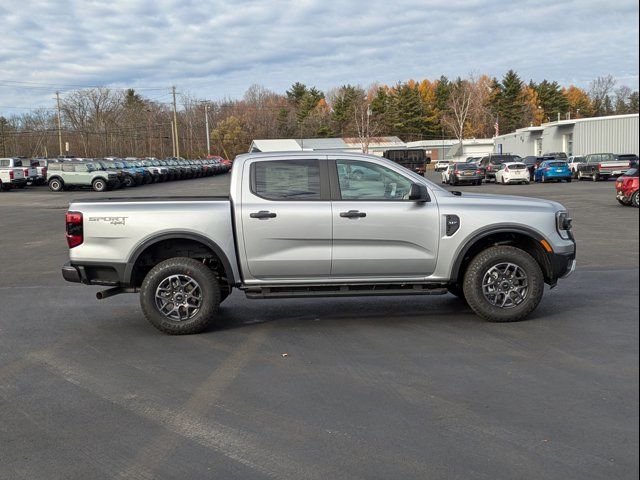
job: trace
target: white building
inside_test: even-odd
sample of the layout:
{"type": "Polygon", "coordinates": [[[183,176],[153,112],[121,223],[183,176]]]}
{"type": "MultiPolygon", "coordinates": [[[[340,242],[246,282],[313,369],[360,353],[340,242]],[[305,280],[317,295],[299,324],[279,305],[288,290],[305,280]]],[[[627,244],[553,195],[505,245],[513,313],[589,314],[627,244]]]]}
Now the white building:
{"type": "Polygon", "coordinates": [[[519,129],[512,133],[498,136],[494,138],[494,153],[510,153],[522,156],[540,156],[546,153],[557,152],[565,152],[568,156],[594,153],[639,154],[639,115],[635,114],[556,121],[544,124],[538,127],[528,127],[519,129]]]}
{"type": "MultiPolygon", "coordinates": [[[[261,139],[253,140],[248,153],[261,152],[304,151],[312,151],[316,150],[331,151],[329,150],[359,152],[363,152],[363,146],[359,138],[346,137],[348,138],[318,138],[296,139],[261,139]]],[[[369,143],[368,150],[370,154],[382,156],[384,150],[393,149],[402,149],[406,148],[406,144],[399,138],[394,136],[388,137],[371,137],[369,143]]]]}
{"type": "Polygon", "coordinates": [[[426,155],[434,161],[441,159],[448,159],[452,161],[464,161],[469,157],[480,157],[494,152],[494,142],[492,138],[484,139],[477,139],[464,139],[461,144],[458,140],[427,140],[407,142],[407,147],[412,148],[422,148],[426,150],[426,155]]]}

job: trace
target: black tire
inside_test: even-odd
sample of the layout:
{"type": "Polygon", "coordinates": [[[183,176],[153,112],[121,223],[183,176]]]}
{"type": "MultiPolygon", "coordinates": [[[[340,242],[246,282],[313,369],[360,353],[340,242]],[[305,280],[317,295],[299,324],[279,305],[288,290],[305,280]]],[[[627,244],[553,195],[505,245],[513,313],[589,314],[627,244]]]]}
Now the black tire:
{"type": "Polygon", "coordinates": [[[637,191],[632,195],[631,204],[632,206],[638,208],[639,208],[639,201],[640,203],[639,195],[639,191],[637,191]]]}
{"type": "Polygon", "coordinates": [[[127,188],[136,186],[137,184],[133,176],[127,175],[126,175],[124,179],[124,186],[127,187],[127,188]]]}
{"type": "Polygon", "coordinates": [[[616,198],[616,199],[620,205],[624,206],[628,206],[631,205],[631,202],[627,202],[622,200],[618,198],[616,198]]]}
{"type": "Polygon", "coordinates": [[[468,304],[480,317],[492,322],[510,322],[522,320],[535,310],[541,300],[544,290],[544,278],[541,268],[533,257],[523,250],[510,246],[493,246],[479,253],[471,262],[464,276],[463,291],[468,304]],[[511,263],[518,266],[526,274],[528,282],[528,290],[522,302],[510,308],[502,308],[491,304],[483,292],[483,280],[485,276],[492,267],[501,263],[511,263]]]}
{"type": "Polygon", "coordinates": [[[62,180],[58,178],[52,178],[48,183],[50,190],[56,192],[62,191],[64,188],[64,184],[62,180]]]}
{"type": "Polygon", "coordinates": [[[97,192],[102,192],[107,190],[107,183],[104,179],[100,178],[97,178],[93,180],[92,185],[93,190],[97,192]]]}
{"type": "Polygon", "coordinates": [[[193,259],[184,257],[176,257],[164,261],[158,264],[146,275],[140,290],[140,304],[146,319],[157,329],[167,334],[178,335],[199,333],[208,328],[215,319],[221,300],[221,290],[214,272],[202,263],[193,259]],[[186,275],[196,281],[200,287],[201,293],[201,306],[194,315],[187,319],[181,320],[174,320],[161,313],[156,304],[156,292],[160,283],[172,275],[186,275]]]}
{"type": "Polygon", "coordinates": [[[566,183],[571,183],[572,182],[572,178],[568,178],[567,180],[566,178],[566,183]]]}
{"type": "Polygon", "coordinates": [[[598,182],[600,180],[600,176],[595,172],[593,172],[591,178],[593,182],[598,182]]]}

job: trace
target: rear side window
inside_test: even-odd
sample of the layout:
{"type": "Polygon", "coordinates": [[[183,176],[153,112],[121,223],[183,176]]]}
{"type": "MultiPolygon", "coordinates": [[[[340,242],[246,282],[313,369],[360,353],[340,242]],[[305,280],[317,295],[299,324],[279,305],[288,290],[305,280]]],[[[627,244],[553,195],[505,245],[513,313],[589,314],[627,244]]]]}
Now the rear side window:
{"type": "Polygon", "coordinates": [[[288,161],[261,161],[251,164],[251,192],[258,196],[270,200],[321,200],[320,177],[320,166],[318,160],[292,160],[288,161]]]}
{"type": "Polygon", "coordinates": [[[75,171],[74,166],[73,164],[63,164],[62,166],[62,170],[65,172],[73,172],[75,171]]]}
{"type": "Polygon", "coordinates": [[[48,170],[51,171],[60,171],[61,169],[61,164],[57,163],[53,163],[48,166],[48,170]]]}

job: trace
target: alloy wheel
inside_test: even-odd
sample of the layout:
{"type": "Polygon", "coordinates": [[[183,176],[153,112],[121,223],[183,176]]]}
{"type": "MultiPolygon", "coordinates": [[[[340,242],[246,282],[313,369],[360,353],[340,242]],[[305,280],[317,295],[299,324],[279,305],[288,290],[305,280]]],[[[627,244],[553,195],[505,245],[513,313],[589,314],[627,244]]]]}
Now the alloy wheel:
{"type": "Polygon", "coordinates": [[[484,297],[491,305],[505,309],[514,308],[521,304],[527,298],[529,287],[528,278],[526,272],[519,266],[513,263],[500,263],[488,269],[483,278],[482,285],[482,289],[484,297]]]}

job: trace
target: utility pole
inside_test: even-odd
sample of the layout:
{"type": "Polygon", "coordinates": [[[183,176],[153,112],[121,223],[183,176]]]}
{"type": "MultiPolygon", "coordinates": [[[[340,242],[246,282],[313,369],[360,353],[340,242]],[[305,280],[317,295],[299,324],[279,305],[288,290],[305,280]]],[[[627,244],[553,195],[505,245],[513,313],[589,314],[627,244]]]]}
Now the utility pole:
{"type": "Polygon", "coordinates": [[[61,123],[61,119],[60,100],[59,93],[60,92],[56,91],[57,109],[57,127],[58,131],[59,149],[59,154],[61,158],[63,155],[62,138],[61,123]]]}
{"type": "Polygon", "coordinates": [[[151,138],[150,119],[150,110],[146,108],[147,118],[147,144],[148,156],[151,157],[152,155],[152,142],[151,138]]]}
{"type": "Polygon", "coordinates": [[[175,157],[180,158],[179,143],[178,130],[177,117],[176,94],[176,87],[174,86],[172,87],[173,101],[173,115],[174,119],[173,121],[174,133],[175,157]]]}
{"type": "Polygon", "coordinates": [[[205,104],[205,120],[206,136],[207,156],[209,156],[211,152],[210,151],[210,136],[209,129],[208,108],[208,104],[205,104]]]}
{"type": "Polygon", "coordinates": [[[176,149],[175,132],[174,123],[172,120],[171,125],[171,129],[172,149],[172,155],[175,159],[176,155],[176,149]]]}

